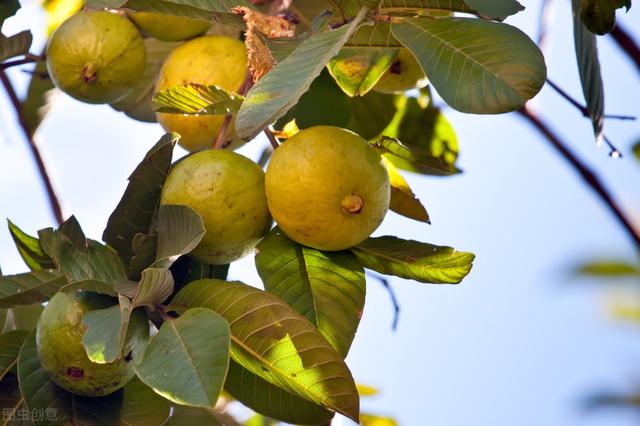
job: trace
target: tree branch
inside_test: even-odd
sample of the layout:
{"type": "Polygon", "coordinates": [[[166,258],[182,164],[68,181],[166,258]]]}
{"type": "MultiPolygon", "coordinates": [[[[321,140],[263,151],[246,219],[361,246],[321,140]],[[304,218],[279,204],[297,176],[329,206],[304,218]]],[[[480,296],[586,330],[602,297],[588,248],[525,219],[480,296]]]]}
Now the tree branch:
{"type": "MultiPolygon", "coordinates": [[[[545,80],[556,92],[570,103],[581,112],[584,117],[588,118],[592,117],[591,113],[586,106],[583,105],[570,95],[563,89],[558,85],[549,79],[545,80]]],[[[623,120],[628,120],[632,121],[636,120],[636,116],[624,115],[605,115],[604,118],[623,120]]]]}
{"type": "Polygon", "coordinates": [[[30,131],[23,117],[22,112],[21,103],[16,93],[10,80],[4,70],[0,68],[0,79],[12,103],[20,125],[33,157],[36,163],[40,176],[45,187],[49,202],[50,207],[58,225],[64,223],[64,218],[60,202],[52,184],[46,165],[30,131]]]}
{"type": "Polygon", "coordinates": [[[268,127],[264,129],[264,132],[272,146],[274,150],[278,148],[279,147],[279,143],[272,130],[268,127]]]}
{"type": "Polygon", "coordinates": [[[610,34],[618,45],[628,56],[635,64],[640,72],[640,47],[636,43],[628,32],[617,22],[616,25],[610,34]]]}
{"type": "Polygon", "coordinates": [[[640,234],[625,215],[594,172],[587,167],[566,145],[534,112],[526,107],[524,107],[517,112],[539,131],[550,143],[573,167],[581,176],[585,183],[591,187],[601,199],[613,214],[619,223],[625,230],[640,252],[640,234]]]}

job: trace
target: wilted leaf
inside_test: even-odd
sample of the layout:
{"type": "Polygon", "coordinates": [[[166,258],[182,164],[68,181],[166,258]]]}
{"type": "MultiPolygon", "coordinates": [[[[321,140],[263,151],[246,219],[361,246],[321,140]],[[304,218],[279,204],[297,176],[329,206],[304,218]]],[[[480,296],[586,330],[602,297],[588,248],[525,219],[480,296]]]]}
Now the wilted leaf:
{"type": "Polygon", "coordinates": [[[21,347],[29,332],[22,330],[17,330],[15,331],[10,331],[1,335],[0,336],[0,381],[2,381],[8,372],[9,373],[16,365],[19,352],[21,347]]]}
{"type": "Polygon", "coordinates": [[[384,162],[388,173],[391,187],[390,209],[395,212],[409,218],[426,223],[430,223],[429,217],[426,209],[417,198],[406,181],[395,166],[390,161],[383,157],[384,162]]]}
{"type": "Polygon", "coordinates": [[[0,62],[2,62],[13,57],[24,55],[28,53],[32,42],[32,35],[30,31],[23,31],[14,35],[7,37],[0,33],[0,62]]]}
{"type": "Polygon", "coordinates": [[[196,211],[186,206],[180,205],[161,205],[159,209],[157,230],[158,236],[157,240],[156,261],[153,266],[157,268],[169,268],[179,257],[189,253],[199,244],[206,232],[202,218],[196,211]]]}
{"type": "Polygon", "coordinates": [[[39,271],[45,269],[52,269],[56,267],[52,260],[43,250],[38,239],[25,233],[8,219],[8,225],[10,234],[22,258],[28,267],[33,271],[39,271]]]}
{"type": "Polygon", "coordinates": [[[60,288],[66,284],[66,279],[60,272],[51,270],[40,271],[0,277],[0,308],[9,308],[15,305],[28,305],[45,301],[54,295],[60,288]]]}

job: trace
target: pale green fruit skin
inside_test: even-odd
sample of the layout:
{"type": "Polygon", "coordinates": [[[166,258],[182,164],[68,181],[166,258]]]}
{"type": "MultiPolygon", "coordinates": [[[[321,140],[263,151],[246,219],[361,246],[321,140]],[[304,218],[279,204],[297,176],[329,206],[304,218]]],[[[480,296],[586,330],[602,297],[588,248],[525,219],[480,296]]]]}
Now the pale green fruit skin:
{"type": "Polygon", "coordinates": [[[383,93],[401,93],[413,89],[419,89],[424,87],[428,84],[428,80],[413,54],[407,49],[400,49],[398,55],[392,65],[383,75],[374,87],[375,91],[383,93]]]}
{"type": "Polygon", "coordinates": [[[128,19],[108,12],[98,11],[94,12],[79,12],[68,19],[54,31],[47,48],[47,66],[53,81],[58,88],[74,98],[84,102],[97,104],[113,102],[124,96],[131,87],[142,77],[146,62],[146,50],[138,30],[128,19]]]}
{"type": "Polygon", "coordinates": [[[37,353],[43,368],[56,384],[72,393],[85,396],[102,396],[110,394],[125,386],[135,374],[134,366],[141,361],[143,353],[149,333],[149,327],[144,314],[135,311],[131,317],[122,357],[111,363],[103,364],[93,363],[87,355],[81,339],[87,327],[81,322],[86,312],[110,307],[117,303],[116,299],[94,293],[78,292],[72,294],[58,293],[48,302],[37,323],[36,334],[37,353]],[[70,367],[76,372],[82,371],[82,377],[70,374],[70,367]],[[126,357],[131,351],[131,358],[126,357]]]}
{"type": "Polygon", "coordinates": [[[175,165],[170,172],[163,188],[160,204],[186,205],[200,214],[205,225],[206,233],[202,241],[191,254],[200,261],[211,264],[227,264],[250,253],[271,228],[272,220],[268,210],[264,187],[264,173],[260,167],[245,157],[230,151],[220,150],[209,150],[190,155],[175,165]]]}
{"type": "Polygon", "coordinates": [[[186,17],[150,12],[128,12],[127,14],[132,21],[147,35],[163,41],[179,41],[189,39],[202,34],[206,32],[212,26],[209,22],[186,17]]]}
{"type": "MultiPolygon", "coordinates": [[[[236,93],[242,85],[245,79],[247,71],[247,53],[244,44],[239,40],[224,36],[203,36],[187,42],[175,49],[169,56],[163,66],[156,87],[156,92],[173,86],[194,83],[216,85],[229,92],[236,93]]],[[[158,121],[167,132],[175,132],[181,135],[179,143],[182,147],[192,152],[212,147],[225,119],[225,115],[193,115],[157,113],[158,121]]],[[[232,125],[226,135],[228,140],[232,140],[234,133],[232,125]]]]}
{"type": "Polygon", "coordinates": [[[385,217],[390,201],[390,184],[388,175],[379,153],[358,135],[347,130],[328,126],[318,126],[303,130],[292,137],[275,150],[266,173],[265,186],[269,209],[275,221],[285,234],[298,243],[321,250],[336,251],[349,248],[365,240],[376,230],[385,217]],[[345,201],[357,196],[364,202],[360,212],[350,212],[343,207],[345,201]]]}

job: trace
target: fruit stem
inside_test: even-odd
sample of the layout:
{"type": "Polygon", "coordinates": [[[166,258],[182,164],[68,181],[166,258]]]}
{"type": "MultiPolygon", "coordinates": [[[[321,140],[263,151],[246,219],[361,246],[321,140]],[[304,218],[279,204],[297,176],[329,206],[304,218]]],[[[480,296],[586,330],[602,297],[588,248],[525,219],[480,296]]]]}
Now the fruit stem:
{"type": "Polygon", "coordinates": [[[364,202],[360,196],[355,194],[351,194],[343,199],[342,206],[343,210],[350,214],[359,214],[362,210],[364,206],[364,202]]]}
{"type": "Polygon", "coordinates": [[[90,83],[96,80],[97,78],[97,73],[90,64],[85,64],[82,70],[81,74],[84,82],[86,83],[90,83]]]}

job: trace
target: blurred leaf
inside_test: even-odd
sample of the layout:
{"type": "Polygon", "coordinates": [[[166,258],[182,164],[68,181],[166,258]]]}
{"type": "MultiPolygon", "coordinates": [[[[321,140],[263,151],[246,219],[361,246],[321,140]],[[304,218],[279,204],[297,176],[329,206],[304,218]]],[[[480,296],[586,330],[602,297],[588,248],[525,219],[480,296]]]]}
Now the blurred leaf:
{"type": "Polygon", "coordinates": [[[616,318],[628,321],[635,323],[640,323],[640,306],[637,304],[625,302],[621,302],[617,303],[612,303],[610,309],[612,315],[616,318]]]}
{"type": "Polygon", "coordinates": [[[640,142],[639,142],[635,144],[632,149],[633,149],[633,153],[636,158],[636,159],[640,160],[640,142]]]}
{"type": "Polygon", "coordinates": [[[409,218],[426,223],[431,223],[426,209],[417,198],[406,181],[395,166],[390,161],[383,157],[384,162],[390,179],[391,190],[390,209],[395,212],[409,218]]]}
{"type": "Polygon", "coordinates": [[[598,55],[596,36],[584,26],[580,18],[580,14],[581,0],[572,0],[573,16],[574,43],[580,78],[587,109],[590,113],[596,141],[599,145],[603,139],[604,113],[604,91],[599,62],[598,55]]]}
{"type": "Polygon", "coordinates": [[[47,33],[49,35],[64,21],[78,11],[84,6],[84,0],[44,0],[42,3],[47,15],[47,33]]]}
{"type": "Polygon", "coordinates": [[[592,261],[579,266],[577,272],[584,275],[588,275],[596,277],[635,277],[640,276],[640,265],[628,263],[623,261],[609,260],[600,260],[598,261],[592,261]]]}
{"type": "Polygon", "coordinates": [[[36,325],[41,313],[44,308],[41,304],[31,304],[33,305],[18,306],[7,310],[7,318],[4,326],[3,333],[12,330],[25,330],[30,332],[36,328],[36,325]]]}
{"type": "Polygon", "coordinates": [[[393,35],[405,45],[415,56],[432,84],[444,100],[452,107],[462,112],[485,114],[509,112],[520,108],[538,93],[546,79],[546,68],[543,55],[533,41],[520,30],[509,25],[479,19],[461,18],[449,18],[433,19],[423,18],[400,18],[399,22],[391,25],[393,35]],[[435,50],[440,54],[434,55],[435,50]]]}
{"type": "Polygon", "coordinates": [[[345,359],[358,327],[365,303],[366,284],[363,269],[355,256],[348,252],[323,252],[299,245],[290,239],[277,227],[257,245],[256,265],[258,272],[264,283],[265,289],[279,297],[317,326],[320,333],[345,359]]]}
{"type": "Polygon", "coordinates": [[[370,91],[393,62],[399,50],[391,48],[386,49],[344,49],[328,63],[327,67],[333,78],[344,92],[351,97],[356,96],[361,96],[370,91]]]}
{"type": "Polygon", "coordinates": [[[197,426],[201,425],[214,426],[221,426],[221,425],[216,416],[210,411],[204,408],[198,407],[191,407],[179,405],[174,405],[172,415],[163,426],[197,426]]]}
{"type": "Polygon", "coordinates": [[[191,83],[185,85],[175,86],[165,89],[157,93],[153,97],[154,109],[159,112],[187,114],[208,115],[224,115],[236,113],[240,108],[244,100],[243,96],[229,92],[217,86],[191,83]]]}
{"type": "MultiPolygon", "coordinates": [[[[26,97],[22,102],[20,114],[21,118],[31,137],[33,137],[49,110],[56,92],[55,87],[48,74],[46,61],[42,60],[37,62],[29,83],[26,97]]],[[[46,49],[41,53],[44,55],[46,49]]]]}
{"type": "Polygon", "coordinates": [[[493,0],[489,1],[485,0],[464,0],[465,3],[474,10],[483,16],[492,19],[496,19],[501,21],[508,17],[526,9],[517,0],[493,0]]]}
{"type": "MultiPolygon", "coordinates": [[[[135,377],[124,387],[122,405],[120,409],[119,424],[123,426],[133,425],[134,426],[149,426],[166,425],[165,421],[169,417],[171,406],[168,400],[160,396],[136,377],[135,377]]],[[[198,426],[198,423],[193,423],[189,426],[198,426]]]]}
{"type": "Polygon", "coordinates": [[[21,347],[29,332],[22,330],[18,330],[14,331],[10,331],[1,335],[0,336],[0,381],[2,381],[7,374],[16,366],[19,352],[21,347]]]}
{"type": "Polygon", "coordinates": [[[394,102],[394,95],[379,93],[373,91],[362,97],[349,98],[349,103],[351,107],[351,116],[349,122],[345,127],[357,133],[364,138],[368,140],[377,137],[392,120],[396,112],[396,108],[394,102]]]}
{"type": "Polygon", "coordinates": [[[631,6],[630,0],[582,0],[580,10],[580,18],[582,22],[590,32],[600,35],[603,35],[613,30],[616,22],[616,9],[626,7],[627,11],[631,6]]]}
{"type": "Polygon", "coordinates": [[[357,385],[358,392],[361,398],[362,397],[368,397],[377,395],[379,392],[377,389],[366,385],[358,384],[357,385]]]}
{"type": "Polygon", "coordinates": [[[404,145],[400,140],[383,135],[380,139],[372,143],[373,147],[377,148],[382,154],[391,154],[418,167],[431,170],[437,172],[441,172],[445,173],[450,171],[449,167],[443,163],[441,159],[433,156],[430,152],[420,147],[404,145]]]}
{"type": "Polygon", "coordinates": [[[148,268],[143,271],[141,280],[137,288],[137,292],[132,302],[134,307],[146,306],[153,309],[157,305],[163,302],[173,293],[174,283],[172,274],[168,269],[148,268]]]}
{"type": "Polygon", "coordinates": [[[368,414],[361,414],[361,421],[360,426],[397,426],[398,424],[394,419],[387,417],[380,416],[368,414]]]}
{"type": "Polygon", "coordinates": [[[7,37],[0,33],[0,63],[6,60],[17,56],[26,55],[29,51],[32,41],[32,35],[30,31],[23,31],[14,35],[7,37]]]}
{"type": "Polygon", "coordinates": [[[137,368],[138,377],[158,393],[171,401],[179,404],[202,407],[214,407],[218,399],[228,369],[230,340],[229,327],[225,319],[209,309],[201,308],[192,308],[183,313],[179,318],[165,321],[158,332],[152,339],[148,346],[143,360],[137,368]]]}
{"type": "Polygon", "coordinates": [[[263,416],[259,414],[256,414],[248,420],[244,422],[244,426],[278,426],[279,422],[275,420],[263,416]]]}
{"type": "Polygon", "coordinates": [[[171,165],[173,149],[180,135],[171,133],[163,136],[160,140],[148,153],[129,178],[129,183],[125,192],[117,207],[109,218],[107,226],[103,234],[103,240],[113,247],[128,266],[133,254],[133,239],[137,234],[149,232],[158,203],[163,185],[171,165]]]}
{"type": "Polygon", "coordinates": [[[7,220],[10,234],[25,264],[33,271],[39,271],[45,269],[52,269],[56,266],[52,260],[43,250],[38,239],[25,233],[9,220],[7,220]]]}
{"type": "Polygon", "coordinates": [[[318,332],[312,324],[276,296],[241,283],[210,279],[192,282],[178,293],[172,301],[172,308],[182,310],[196,306],[207,307],[219,313],[229,322],[231,329],[231,355],[234,360],[251,372],[280,387],[301,397],[347,416],[357,421],[359,413],[359,400],[352,376],[342,358],[318,332]]]}
{"type": "Polygon", "coordinates": [[[91,279],[87,279],[73,282],[63,286],[59,291],[66,293],[70,293],[78,291],[89,291],[94,292],[100,294],[104,294],[113,297],[117,297],[117,292],[114,290],[115,286],[106,283],[102,281],[91,279]]]}
{"type": "Polygon", "coordinates": [[[186,206],[178,205],[163,205],[159,206],[157,233],[158,232],[156,261],[153,266],[159,268],[169,268],[179,257],[189,253],[199,244],[206,232],[202,218],[196,211],[186,206]]]}
{"type": "Polygon", "coordinates": [[[18,0],[3,0],[0,4],[0,28],[2,28],[3,22],[8,18],[15,15],[20,8],[20,4],[18,0]]]}
{"type": "Polygon", "coordinates": [[[0,277],[0,308],[9,308],[15,305],[29,305],[35,303],[46,301],[56,293],[66,282],[65,278],[60,272],[51,270],[40,271],[0,277]]]}
{"type": "Polygon", "coordinates": [[[255,84],[249,92],[238,114],[236,122],[236,129],[239,137],[248,139],[256,135],[266,127],[280,118],[297,103],[300,98],[309,88],[314,79],[318,77],[331,58],[335,56],[365,16],[366,9],[363,10],[349,23],[335,29],[314,34],[301,43],[295,50],[255,84]]]}
{"type": "Polygon", "coordinates": [[[385,236],[377,238],[370,238],[351,249],[361,262],[364,267],[386,275],[393,275],[426,283],[441,283],[458,284],[470,272],[475,255],[464,252],[457,252],[452,247],[437,246],[410,240],[403,240],[399,238],[390,236],[385,236]]]}

